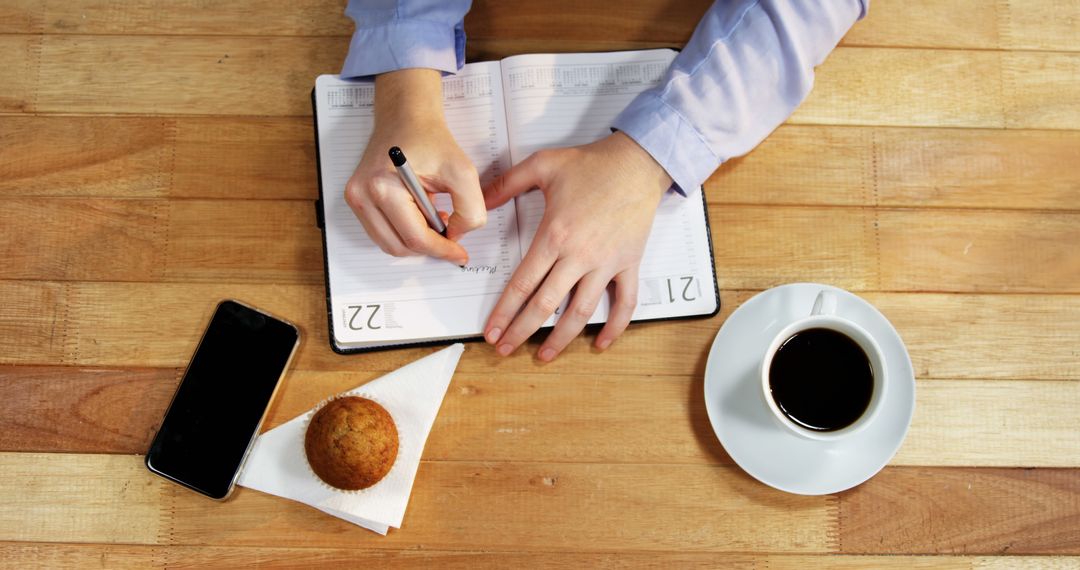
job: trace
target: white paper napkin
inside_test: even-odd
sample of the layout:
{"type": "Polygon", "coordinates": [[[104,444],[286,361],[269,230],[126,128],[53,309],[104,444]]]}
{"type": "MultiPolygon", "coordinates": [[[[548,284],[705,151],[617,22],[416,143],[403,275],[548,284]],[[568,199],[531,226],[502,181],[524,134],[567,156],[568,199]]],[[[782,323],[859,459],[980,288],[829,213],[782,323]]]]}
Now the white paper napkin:
{"type": "Polygon", "coordinates": [[[424,446],[464,347],[459,342],[346,393],[371,398],[384,406],[394,419],[401,443],[395,463],[385,478],[372,487],[357,493],[339,492],[321,482],[308,466],[303,448],[304,432],[310,410],[258,437],[246,462],[238,482],[242,486],[305,503],[332,515],[385,535],[390,527],[400,528],[424,446]]]}

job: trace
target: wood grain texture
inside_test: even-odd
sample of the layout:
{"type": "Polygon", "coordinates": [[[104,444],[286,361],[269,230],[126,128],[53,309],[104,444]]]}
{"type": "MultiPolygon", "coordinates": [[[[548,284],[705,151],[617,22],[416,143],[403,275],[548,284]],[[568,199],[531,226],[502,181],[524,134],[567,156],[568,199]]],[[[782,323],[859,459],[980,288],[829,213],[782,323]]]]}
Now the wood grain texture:
{"type": "Polygon", "coordinates": [[[1077,27],[1080,22],[1080,2],[1073,0],[1058,1],[1050,0],[1023,1],[1011,0],[999,4],[998,11],[1004,22],[1003,31],[1003,48],[1019,50],[1038,50],[1077,51],[1077,27]]]}
{"type": "Polygon", "coordinates": [[[41,37],[40,78],[35,89],[33,110],[39,112],[147,114],[310,115],[310,92],[319,73],[337,73],[345,54],[348,39],[328,38],[211,38],[180,36],[53,36],[41,37]],[[151,65],[162,54],[168,54],[169,66],[151,65]]]}
{"type": "MultiPolygon", "coordinates": [[[[784,282],[827,282],[852,290],[986,292],[1080,292],[1080,251],[1071,245],[1080,242],[1080,212],[1011,212],[767,206],[739,205],[710,205],[713,243],[720,285],[724,289],[764,289],[784,282]]],[[[307,283],[323,283],[322,245],[311,201],[195,201],[46,198],[19,198],[6,201],[0,216],[12,230],[0,238],[0,268],[8,278],[46,280],[307,283]]]]}
{"type": "Polygon", "coordinates": [[[1069,131],[1016,131],[944,129],[874,129],[873,134],[875,199],[879,205],[903,207],[953,207],[970,208],[1080,210],[1080,177],[1076,173],[1076,165],[1080,160],[1080,133],[1069,131]]]}
{"type": "Polygon", "coordinates": [[[227,503],[215,504],[150,476],[137,456],[0,453],[0,469],[5,476],[26,477],[37,474],[33,491],[11,486],[0,488],[0,538],[7,541],[97,541],[141,544],[458,550],[464,544],[483,545],[484,550],[536,549],[578,552],[592,550],[670,550],[712,552],[779,552],[824,553],[836,548],[846,553],[1074,554],[1080,547],[1080,470],[1036,470],[890,467],[857,489],[840,495],[838,512],[831,497],[800,497],[771,491],[731,467],[442,462],[423,462],[402,531],[381,538],[305,506],[241,488],[227,503]],[[128,505],[122,528],[114,516],[96,516],[118,499],[128,505]],[[681,492],[673,496],[650,481],[679,480],[681,492]],[[640,517],[642,505],[666,505],[640,517]],[[79,481],[78,493],[69,492],[74,481],[79,481]]]}
{"type": "Polygon", "coordinates": [[[4,201],[0,213],[5,232],[0,235],[0,274],[9,279],[50,279],[153,280],[160,277],[165,260],[161,255],[168,223],[161,211],[167,204],[161,201],[57,198],[53,199],[9,198],[4,201]]]}
{"type": "Polygon", "coordinates": [[[69,287],[58,283],[26,283],[10,281],[0,281],[0,296],[4,301],[0,306],[0,364],[20,362],[63,362],[67,342],[67,302],[69,287]]]}
{"type": "Polygon", "coordinates": [[[0,35],[0,53],[4,53],[6,71],[3,85],[0,89],[0,113],[17,113],[31,111],[33,107],[35,86],[38,80],[41,45],[42,41],[41,37],[23,36],[8,36],[0,35]]]}
{"type": "Polygon", "coordinates": [[[949,0],[945,1],[923,0],[872,0],[866,17],[854,25],[842,41],[842,45],[862,46],[927,47],[970,49],[994,49],[1001,46],[999,35],[1002,2],[988,2],[980,0],[949,0]]]}
{"type": "MultiPolygon", "coordinates": [[[[713,434],[706,412],[700,377],[559,374],[515,374],[513,379],[481,373],[457,373],[441,407],[437,424],[425,448],[425,459],[449,461],[525,461],[607,463],[733,464],[713,434]]],[[[919,379],[914,423],[893,465],[1038,467],[1080,467],[1080,444],[1074,436],[1080,429],[1074,410],[1080,395],[1080,381],[949,380],[919,379]]],[[[32,366],[0,368],[0,451],[140,454],[146,451],[177,385],[182,369],[118,369],[32,366]]],[[[287,376],[263,427],[268,430],[306,412],[329,394],[345,392],[381,375],[377,372],[321,372],[294,370],[287,376]]]]}
{"type": "Polygon", "coordinates": [[[1006,125],[1010,128],[1080,129],[1080,53],[1005,53],[1003,57],[1003,82],[1006,93],[1006,125]]]}
{"type": "Polygon", "coordinates": [[[800,497],[770,491],[732,467],[684,466],[596,465],[565,463],[520,463],[422,462],[402,530],[383,538],[303,505],[242,488],[228,502],[215,503],[150,475],[139,456],[0,453],[0,472],[9,480],[37,475],[33,492],[9,484],[0,489],[0,541],[96,542],[244,546],[475,550],[478,544],[485,550],[532,550],[587,551],[591,550],[739,552],[749,550],[813,553],[834,550],[835,504],[830,497],[800,497]],[[676,497],[656,481],[680,481],[680,492],[676,497]],[[129,505],[124,511],[115,511],[117,500],[129,505]]]}
{"type": "Polygon", "coordinates": [[[797,570],[812,567],[824,567],[848,570],[868,569],[967,570],[1015,569],[1020,570],[1065,570],[1080,567],[1080,558],[1060,556],[1011,556],[1004,558],[969,556],[900,556],[747,554],[650,552],[636,553],[409,551],[376,551],[354,548],[286,548],[120,545],[0,542],[0,557],[13,567],[46,566],[52,568],[84,567],[98,565],[102,568],[187,568],[257,566],[265,569],[359,565],[391,569],[403,568],[434,567],[450,569],[505,568],[576,569],[581,568],[709,568],[797,570]]]}
{"type": "MultiPolygon", "coordinates": [[[[236,297],[298,323],[305,335],[295,366],[301,370],[350,371],[361,358],[367,371],[390,371],[431,352],[430,348],[402,349],[345,357],[330,353],[326,339],[325,305],[322,285],[78,283],[63,288],[58,284],[0,281],[0,291],[26,300],[8,319],[11,329],[25,334],[59,327],[46,338],[65,339],[42,348],[6,351],[5,362],[13,364],[52,364],[62,351],[63,362],[74,365],[140,367],[181,367],[186,362],[217,300],[236,297]],[[44,312],[30,302],[57,303],[44,312]],[[53,326],[54,306],[66,312],[53,326]],[[66,302],[58,303],[53,298],[62,291],[66,302]]],[[[1062,325],[1080,320],[1080,297],[1073,295],[993,295],[866,293],[861,295],[880,309],[895,325],[908,347],[918,378],[1029,379],[1069,380],[1080,378],[1073,348],[1080,343],[1080,332],[1062,325]]],[[[703,375],[707,351],[721,323],[754,291],[722,291],[722,313],[710,319],[634,325],[600,358],[589,347],[590,335],[574,340],[557,361],[544,365],[533,359],[536,341],[510,358],[499,358],[487,344],[471,343],[459,369],[463,372],[485,372],[496,376],[523,372],[562,373],[660,374],[703,375]]],[[[10,341],[13,347],[37,346],[37,336],[10,341]]]]}
{"type": "Polygon", "coordinates": [[[178,384],[183,369],[112,369],[54,366],[0,366],[0,398],[4,412],[0,412],[0,450],[9,451],[70,452],[138,454],[147,450],[178,384]]]}
{"type": "Polygon", "coordinates": [[[0,541],[51,541],[152,544],[158,541],[163,517],[162,504],[166,481],[151,476],[142,465],[141,457],[109,455],[33,454],[0,454],[0,478],[9,483],[0,487],[0,541]]]}
{"type": "Polygon", "coordinates": [[[133,198],[316,199],[318,194],[311,118],[231,117],[216,118],[182,117],[157,118],[128,116],[8,116],[0,116],[0,190],[9,196],[87,196],[133,198]]]}
{"type": "MultiPolygon", "coordinates": [[[[306,0],[285,5],[267,0],[216,2],[214,12],[204,11],[196,0],[165,3],[153,0],[126,1],[124,11],[113,10],[108,4],[93,0],[59,2],[9,1],[0,6],[0,33],[127,35],[185,35],[350,36],[354,23],[343,13],[342,2],[335,0],[306,0]]],[[[975,49],[1075,50],[1075,23],[1080,15],[1080,4],[1072,0],[1057,2],[1047,0],[987,2],[976,0],[927,1],[875,0],[866,19],[855,24],[841,45],[975,49]]],[[[527,37],[551,42],[566,41],[605,43],[648,41],[683,45],[709,2],[673,3],[665,4],[638,0],[625,2],[614,12],[592,3],[568,2],[505,5],[495,2],[476,2],[465,20],[471,42],[503,37],[527,37]]]]}
{"type": "Polygon", "coordinates": [[[275,199],[317,199],[318,191],[313,127],[309,118],[281,118],[267,117],[230,119],[177,117],[172,120],[175,130],[174,158],[171,168],[170,197],[183,198],[275,199]]]}
{"type": "Polygon", "coordinates": [[[171,159],[177,145],[170,134],[169,120],[144,117],[77,117],[3,116],[0,120],[0,190],[6,196],[61,196],[145,198],[165,195],[171,186],[174,167],[171,159]]]}
{"type": "Polygon", "coordinates": [[[814,89],[790,119],[790,123],[909,126],[1001,128],[1005,126],[1004,101],[1000,81],[986,81],[985,78],[999,78],[1002,72],[1001,54],[993,52],[870,48],[838,48],[817,69],[814,89]]]}
{"type": "MultiPolygon", "coordinates": [[[[5,95],[5,109],[50,112],[145,114],[274,115],[310,115],[309,93],[316,75],[338,71],[347,46],[348,38],[268,38],[169,36],[45,36],[14,36],[12,51],[23,50],[28,63],[40,59],[39,71],[29,85],[17,86],[5,95]],[[171,66],[146,69],[146,54],[169,53],[171,66]],[[34,58],[33,42],[40,42],[40,58],[34,58]]],[[[1076,108],[1070,101],[1048,103],[1048,96],[1073,94],[1076,55],[1037,52],[1004,55],[1000,52],[840,47],[818,69],[815,89],[789,121],[794,124],[828,124],[999,128],[1076,127],[1076,108]],[[980,81],[987,77],[1001,77],[1007,67],[1009,81],[980,81]]]]}
{"type": "MultiPolygon", "coordinates": [[[[1080,132],[785,125],[779,128],[749,155],[727,162],[705,185],[711,204],[819,205],[1080,210],[1080,183],[1073,167],[1080,158],[1080,132]]],[[[316,199],[317,191],[312,129],[308,117],[188,117],[46,116],[0,116],[0,190],[8,195],[249,199],[316,199]]]]}
{"type": "Polygon", "coordinates": [[[1080,251],[1075,247],[1080,241],[1080,213],[986,212],[956,211],[880,210],[877,217],[878,231],[880,280],[883,288],[905,290],[1024,292],[1041,291],[1080,292],[1080,251]]]}
{"type": "Polygon", "coordinates": [[[323,283],[323,248],[321,234],[315,223],[315,210],[313,201],[206,201],[180,200],[166,202],[167,236],[163,244],[166,266],[163,270],[164,279],[172,281],[248,281],[278,283],[323,283]]]}
{"type": "Polygon", "coordinates": [[[1074,554],[1080,552],[1080,470],[959,469],[896,468],[886,470],[865,484],[840,496],[840,551],[847,553],[917,552],[960,554],[998,554],[1051,553],[1074,554]]]}

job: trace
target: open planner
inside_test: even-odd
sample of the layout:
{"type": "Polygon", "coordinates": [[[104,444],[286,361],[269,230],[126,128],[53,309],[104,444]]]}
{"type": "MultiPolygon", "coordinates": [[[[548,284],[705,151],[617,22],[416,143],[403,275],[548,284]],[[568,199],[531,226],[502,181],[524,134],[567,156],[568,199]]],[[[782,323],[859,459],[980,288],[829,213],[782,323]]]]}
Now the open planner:
{"type": "MultiPolygon", "coordinates": [[[[320,200],[316,207],[323,227],[330,345],[339,353],[406,344],[427,343],[480,337],[487,317],[530,245],[544,212],[544,195],[535,189],[488,213],[487,225],[464,236],[460,242],[471,256],[465,268],[446,261],[424,257],[397,258],[382,252],[368,237],[344,199],[344,189],[363,152],[373,127],[374,85],[370,82],[344,81],[333,75],[319,76],[313,94],[319,167],[320,200]]],[[[614,118],[637,94],[658,83],[676,53],[670,49],[587,54],[524,55],[493,62],[472,63],[443,80],[445,115],[451,132],[478,169],[483,185],[541,148],[581,145],[605,137],[614,118]]],[[[670,190],[661,200],[642,261],[635,321],[714,315],[720,307],[705,201],[700,187],[683,195],[670,190]]],[[[589,323],[605,322],[610,302],[604,299],[589,323]]],[[[439,210],[450,211],[448,195],[438,194],[435,203],[439,210]]],[[[545,324],[553,327],[564,305],[545,324]]]]}

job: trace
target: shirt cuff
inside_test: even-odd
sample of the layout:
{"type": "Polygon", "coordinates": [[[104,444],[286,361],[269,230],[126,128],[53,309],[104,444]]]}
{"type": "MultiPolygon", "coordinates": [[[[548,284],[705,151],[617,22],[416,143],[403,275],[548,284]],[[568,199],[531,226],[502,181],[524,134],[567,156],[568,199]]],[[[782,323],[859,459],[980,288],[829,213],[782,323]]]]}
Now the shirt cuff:
{"type": "Polygon", "coordinates": [[[722,162],[710,149],[696,129],[680,114],[651,90],[638,95],[614,120],[612,127],[623,132],[636,142],[660,164],[674,181],[674,189],[685,196],[701,187],[703,183],[722,162]]]}
{"type": "Polygon", "coordinates": [[[431,68],[447,73],[457,72],[464,64],[464,49],[465,38],[463,26],[451,26],[443,23],[420,20],[399,20],[372,27],[357,29],[352,37],[348,54],[340,75],[344,79],[367,78],[381,73],[409,68],[431,68]]]}

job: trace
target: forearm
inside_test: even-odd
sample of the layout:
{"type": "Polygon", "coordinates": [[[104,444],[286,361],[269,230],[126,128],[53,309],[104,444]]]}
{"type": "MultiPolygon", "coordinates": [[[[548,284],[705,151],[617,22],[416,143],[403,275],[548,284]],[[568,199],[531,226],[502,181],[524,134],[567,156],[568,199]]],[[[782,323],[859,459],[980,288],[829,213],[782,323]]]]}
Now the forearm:
{"type": "Polygon", "coordinates": [[[376,129],[384,125],[419,124],[433,121],[444,122],[442,98],[442,79],[438,70],[410,68],[384,73],[377,76],[375,80],[375,101],[376,129]]]}
{"type": "Polygon", "coordinates": [[[736,2],[716,2],[703,17],[688,44],[675,60],[660,85],[639,95],[612,125],[630,136],[661,164],[684,192],[699,187],[723,161],[747,153],[790,116],[813,86],[814,67],[820,65],[850,27],[864,14],[868,0],[823,0],[796,2],[781,0],[747,0],[736,2]]]}

